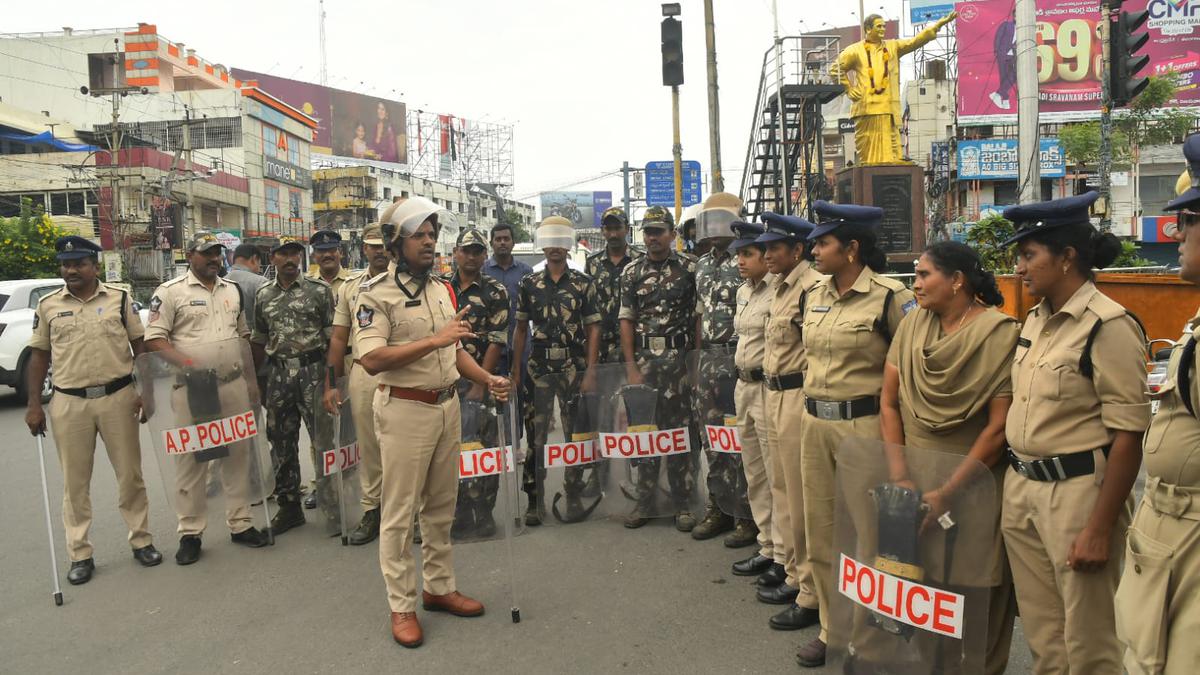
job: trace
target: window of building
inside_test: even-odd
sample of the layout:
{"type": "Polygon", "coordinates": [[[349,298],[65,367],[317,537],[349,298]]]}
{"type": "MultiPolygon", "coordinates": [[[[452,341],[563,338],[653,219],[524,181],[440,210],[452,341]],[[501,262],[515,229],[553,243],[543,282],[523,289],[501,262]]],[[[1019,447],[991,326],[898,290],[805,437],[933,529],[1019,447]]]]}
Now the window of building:
{"type": "MultiPolygon", "coordinates": [[[[1015,205],[1019,203],[1019,199],[1018,182],[1014,180],[1010,181],[994,181],[993,186],[994,195],[993,198],[993,206],[999,206],[1015,205]]],[[[1049,201],[1052,197],[1052,180],[1048,179],[1041,180],[1041,196],[1039,201],[1049,201]]]]}
{"type": "Polygon", "coordinates": [[[300,166],[300,143],[298,138],[294,137],[289,137],[285,134],[284,134],[287,144],[287,154],[288,162],[295,166],[300,166]]]}
{"type": "Polygon", "coordinates": [[[52,215],[65,215],[68,213],[67,200],[67,193],[61,192],[50,193],[50,204],[51,204],[49,212],[52,215]]]}
{"type": "Polygon", "coordinates": [[[279,186],[268,184],[265,187],[265,194],[266,212],[270,215],[278,216],[280,213],[280,201],[279,186]]]}
{"type": "Polygon", "coordinates": [[[67,196],[67,212],[72,215],[86,215],[85,197],[85,193],[81,192],[70,192],[67,196]]]}
{"type": "Polygon", "coordinates": [[[301,192],[298,190],[289,190],[289,217],[292,219],[301,219],[301,207],[302,203],[301,192]]]}
{"type": "Polygon", "coordinates": [[[1164,215],[1163,207],[1171,200],[1175,198],[1175,185],[1178,178],[1177,175],[1149,176],[1141,176],[1139,189],[1142,211],[1141,216],[1151,216],[1164,215]]]}
{"type": "Polygon", "coordinates": [[[268,157],[277,158],[276,148],[279,134],[276,128],[263,124],[263,154],[268,157]]]}
{"type": "Polygon", "coordinates": [[[383,199],[390,200],[392,195],[392,191],[391,187],[383,187],[383,199]]]}

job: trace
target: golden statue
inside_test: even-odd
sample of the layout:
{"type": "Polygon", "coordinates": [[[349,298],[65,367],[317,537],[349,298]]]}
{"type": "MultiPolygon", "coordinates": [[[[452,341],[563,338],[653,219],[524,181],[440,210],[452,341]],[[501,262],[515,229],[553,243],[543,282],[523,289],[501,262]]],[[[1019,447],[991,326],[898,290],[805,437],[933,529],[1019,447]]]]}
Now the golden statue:
{"type": "Polygon", "coordinates": [[[849,46],[840,53],[835,67],[838,78],[852,102],[851,115],[855,122],[855,141],[858,165],[902,164],[907,163],[902,157],[899,134],[901,115],[900,92],[900,57],[913,51],[933,40],[939,30],[957,17],[957,12],[953,11],[912,38],[884,40],[886,22],[880,15],[871,14],[863,21],[865,39],[849,46]],[[852,81],[848,76],[851,72],[855,75],[852,81]]]}

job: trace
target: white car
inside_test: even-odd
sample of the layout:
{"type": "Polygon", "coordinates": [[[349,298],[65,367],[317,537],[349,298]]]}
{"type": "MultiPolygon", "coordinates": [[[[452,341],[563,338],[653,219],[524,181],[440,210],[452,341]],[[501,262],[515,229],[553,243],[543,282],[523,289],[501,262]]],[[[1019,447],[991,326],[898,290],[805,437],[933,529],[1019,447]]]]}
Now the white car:
{"type": "MultiPolygon", "coordinates": [[[[26,400],[28,393],[26,385],[26,371],[30,351],[28,346],[32,333],[34,310],[42,297],[64,286],[64,280],[56,278],[0,281],[0,384],[13,387],[22,401],[26,400]]],[[[42,387],[41,394],[44,401],[51,395],[51,379],[48,375],[42,387]]]]}

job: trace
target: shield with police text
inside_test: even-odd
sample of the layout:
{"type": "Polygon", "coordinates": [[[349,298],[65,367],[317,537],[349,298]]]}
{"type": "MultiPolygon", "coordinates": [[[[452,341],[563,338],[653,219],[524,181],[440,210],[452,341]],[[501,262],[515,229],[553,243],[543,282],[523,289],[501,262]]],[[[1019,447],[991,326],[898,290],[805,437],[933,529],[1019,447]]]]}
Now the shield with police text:
{"type": "Polygon", "coordinates": [[[828,633],[829,664],[842,663],[846,672],[931,673],[983,673],[987,647],[990,588],[1001,583],[1001,541],[998,534],[997,483],[994,473],[964,453],[942,452],[888,444],[875,440],[848,438],[838,448],[831,600],[828,633]]]}
{"type": "Polygon", "coordinates": [[[274,474],[266,440],[257,382],[248,344],[241,338],[187,345],[178,345],[170,350],[144,353],[136,358],[137,380],[154,449],[153,453],[163,479],[167,498],[177,515],[181,534],[198,534],[204,530],[209,511],[222,512],[230,531],[239,532],[250,526],[266,531],[270,518],[268,498],[274,490],[274,474]]]}
{"type": "Polygon", "coordinates": [[[597,444],[600,400],[594,375],[571,371],[532,375],[533,408],[531,412],[533,435],[530,441],[531,458],[538,458],[537,490],[544,498],[549,517],[543,519],[544,524],[577,523],[600,518],[597,509],[603,498],[601,481],[602,463],[597,444]]]}
{"type": "MultiPolygon", "coordinates": [[[[462,434],[459,458],[459,487],[451,536],[453,542],[460,543],[501,539],[507,534],[502,523],[507,514],[516,514],[512,501],[516,496],[517,465],[511,444],[500,445],[497,425],[500,419],[496,413],[495,404],[489,396],[479,402],[464,396],[460,401],[462,434]]],[[[517,525],[513,534],[520,534],[523,526],[517,525]]]]}
{"type": "Polygon", "coordinates": [[[684,511],[695,511],[698,505],[695,484],[698,453],[692,452],[696,445],[690,420],[690,403],[677,394],[686,376],[686,364],[651,362],[636,373],[641,381],[630,381],[624,364],[606,364],[598,367],[598,389],[602,395],[598,439],[599,453],[607,466],[601,470],[605,488],[602,508],[607,515],[619,517],[638,515],[644,518],[668,517],[684,511]],[[679,377],[668,384],[667,377],[679,377]]]}
{"type": "Polygon", "coordinates": [[[742,463],[737,414],[734,395],[737,380],[733,347],[722,347],[690,352],[688,357],[689,375],[692,385],[693,410],[704,454],[704,473],[696,488],[702,493],[707,492],[708,500],[724,513],[738,519],[752,519],[747,493],[747,483],[742,463]]]}
{"type": "Polygon", "coordinates": [[[350,397],[347,376],[337,380],[338,399],[342,404],[331,414],[324,405],[325,387],[318,388],[314,404],[314,442],[313,451],[320,516],[325,525],[326,532],[331,535],[340,534],[343,545],[348,544],[348,535],[359,522],[363,515],[361,482],[359,474],[361,458],[352,411],[355,405],[372,406],[370,399],[360,401],[350,397]]]}

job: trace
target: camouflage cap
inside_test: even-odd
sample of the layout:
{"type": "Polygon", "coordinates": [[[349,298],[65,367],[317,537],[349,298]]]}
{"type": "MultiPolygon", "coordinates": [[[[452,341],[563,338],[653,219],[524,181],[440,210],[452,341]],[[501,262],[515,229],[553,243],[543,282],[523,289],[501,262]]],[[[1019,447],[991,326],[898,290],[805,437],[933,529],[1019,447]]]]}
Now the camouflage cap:
{"type": "Polygon", "coordinates": [[[618,221],[623,225],[628,225],[628,218],[623,208],[614,206],[607,209],[603,212],[601,219],[601,225],[605,224],[610,218],[618,221]]]}
{"type": "Polygon", "coordinates": [[[305,248],[304,244],[296,238],[292,236],[281,236],[276,244],[271,249],[271,254],[282,250],[286,248],[296,248],[303,252],[305,248]]]}
{"type": "Polygon", "coordinates": [[[652,206],[643,214],[642,225],[643,229],[647,227],[663,227],[670,229],[674,229],[674,220],[669,210],[661,206],[652,206]]]}
{"type": "Polygon", "coordinates": [[[381,223],[375,222],[365,225],[362,231],[363,244],[378,246],[384,245],[381,223]]]}
{"type": "Polygon", "coordinates": [[[461,231],[458,236],[456,242],[456,247],[464,248],[468,246],[479,246],[487,250],[487,241],[483,233],[479,230],[475,228],[469,228],[461,231]]]}
{"type": "Polygon", "coordinates": [[[223,247],[223,245],[217,238],[215,234],[209,231],[197,231],[189,241],[186,249],[188,252],[195,251],[204,252],[215,247],[223,247]]]}

